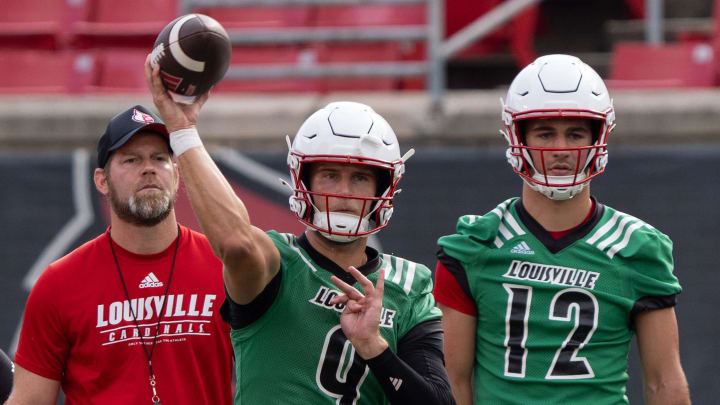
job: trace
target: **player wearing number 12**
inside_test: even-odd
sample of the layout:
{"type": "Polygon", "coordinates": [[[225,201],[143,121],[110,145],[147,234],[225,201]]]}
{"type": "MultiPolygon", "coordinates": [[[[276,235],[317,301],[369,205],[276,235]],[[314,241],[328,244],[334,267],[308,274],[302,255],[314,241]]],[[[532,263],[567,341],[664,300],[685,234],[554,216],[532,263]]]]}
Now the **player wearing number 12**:
{"type": "Polygon", "coordinates": [[[171,145],[180,167],[192,207],[216,254],[222,261],[227,298],[224,308],[232,329],[231,334],[237,365],[236,404],[353,404],[364,405],[395,404],[455,404],[443,365],[441,315],[434,302],[430,272],[426,267],[367,247],[367,237],[386,227],[393,210],[393,198],[411,152],[401,157],[397,138],[388,123],[368,106],[351,102],[333,102],[310,116],[298,130],[287,157],[291,178],[290,209],[308,230],[300,236],[261,230],[251,224],[250,214],[215,165],[202,144],[195,123],[207,94],[191,105],[174,104],[160,83],[158,69],[145,68],[154,100],[169,129],[171,145]]]}
{"type": "Polygon", "coordinates": [[[604,205],[589,195],[589,180],[604,171],[607,161],[607,138],[614,126],[614,110],[606,88],[598,74],[577,58],[565,55],[549,55],[538,59],[519,73],[509,88],[502,115],[509,145],[506,156],[514,171],[524,179],[521,198],[508,199],[484,215],[466,215],[459,218],[456,234],[440,237],[435,294],[444,315],[445,351],[448,372],[458,404],[473,404],[482,404],[525,405],[576,404],[617,405],[629,403],[625,394],[628,348],[632,336],[636,332],[644,371],[646,404],[689,404],[689,392],[679,359],[677,323],[673,307],[681,288],[673,272],[672,243],[668,237],[644,221],[604,205]]]}

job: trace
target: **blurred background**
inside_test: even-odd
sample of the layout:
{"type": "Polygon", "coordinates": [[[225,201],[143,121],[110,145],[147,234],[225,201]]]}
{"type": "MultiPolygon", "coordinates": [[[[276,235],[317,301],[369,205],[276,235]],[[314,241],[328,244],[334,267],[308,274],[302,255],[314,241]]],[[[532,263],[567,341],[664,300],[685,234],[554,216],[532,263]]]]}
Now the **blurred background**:
{"type": "MultiPolygon", "coordinates": [[[[609,139],[610,161],[607,172],[592,182],[592,191],[599,201],[641,218],[669,235],[675,242],[676,273],[684,288],[677,308],[682,359],[695,404],[716,403],[720,353],[717,287],[720,281],[715,251],[720,245],[720,162],[720,0],[265,0],[0,0],[0,260],[2,267],[0,322],[0,347],[13,354],[27,294],[46,265],[107,228],[107,207],[91,182],[96,141],[113,115],[135,104],[153,107],[144,83],[143,63],[161,29],[179,15],[197,11],[215,18],[227,29],[233,44],[232,66],[205,106],[199,125],[206,145],[249,208],[253,222],[265,229],[299,232],[303,231],[287,210],[287,192],[276,179],[287,176],[285,134],[293,135],[307,116],[330,101],[351,100],[369,104],[389,121],[400,139],[402,152],[414,146],[418,152],[409,162],[391,224],[373,242],[386,250],[434,268],[437,237],[454,231],[456,218],[464,213],[483,214],[508,197],[520,194],[521,181],[505,163],[499,102],[517,71],[543,53],[573,53],[597,70],[606,81],[614,99],[618,126],[609,139]]],[[[628,395],[632,404],[643,404],[641,367],[634,346],[630,356],[628,395]]],[[[176,210],[181,222],[197,229],[197,224],[182,189],[176,210]]]]}

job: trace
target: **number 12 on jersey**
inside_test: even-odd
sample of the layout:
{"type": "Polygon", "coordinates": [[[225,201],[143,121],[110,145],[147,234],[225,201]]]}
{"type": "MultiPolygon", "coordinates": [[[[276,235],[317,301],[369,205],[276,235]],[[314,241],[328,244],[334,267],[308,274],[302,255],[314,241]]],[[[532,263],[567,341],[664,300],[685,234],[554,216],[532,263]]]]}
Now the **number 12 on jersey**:
{"type": "MultiPolygon", "coordinates": [[[[552,321],[574,322],[574,327],[563,342],[558,342],[559,346],[545,376],[546,379],[570,379],[593,378],[595,373],[586,358],[577,356],[578,352],[591,338],[597,326],[598,320],[598,302],[593,294],[583,289],[577,288],[568,288],[557,292],[551,301],[548,317],[552,321]]],[[[532,287],[522,285],[503,283],[504,288],[508,294],[507,309],[505,321],[505,345],[506,349],[504,374],[509,377],[525,378],[527,354],[526,343],[528,336],[528,322],[532,298],[532,287]]]]}

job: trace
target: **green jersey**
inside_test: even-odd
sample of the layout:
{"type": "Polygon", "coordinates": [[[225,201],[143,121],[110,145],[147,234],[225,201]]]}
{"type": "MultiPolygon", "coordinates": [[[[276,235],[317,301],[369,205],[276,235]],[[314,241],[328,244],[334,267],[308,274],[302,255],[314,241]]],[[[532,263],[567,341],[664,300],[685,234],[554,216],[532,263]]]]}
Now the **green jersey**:
{"type": "Polygon", "coordinates": [[[559,239],[554,239],[525,211],[519,199],[509,199],[484,216],[468,215],[459,218],[456,234],[439,238],[440,258],[477,307],[477,321],[474,375],[476,404],[568,405],[577,404],[609,405],[626,404],[627,359],[634,315],[641,311],[672,306],[681,288],[673,273],[672,243],[668,237],[643,221],[598,203],[589,221],[559,239]]]}
{"type": "MultiPolygon", "coordinates": [[[[382,388],[365,362],[356,352],[342,331],[338,320],[344,306],[328,304],[332,298],[343,293],[329,281],[332,273],[323,267],[325,258],[313,257],[293,234],[268,233],[281,255],[282,276],[278,293],[273,302],[262,316],[247,326],[230,331],[236,359],[237,381],[234,405],[277,404],[354,404],[365,405],[388,404],[382,388]]],[[[384,268],[386,277],[380,326],[380,333],[395,353],[400,339],[418,323],[442,317],[433,299],[431,273],[427,267],[398,257],[380,254],[377,258],[367,262],[376,268],[367,269],[367,265],[359,270],[368,270],[366,276],[375,284],[377,280],[378,269],[384,268]]],[[[361,290],[359,283],[354,286],[361,290]]]]}

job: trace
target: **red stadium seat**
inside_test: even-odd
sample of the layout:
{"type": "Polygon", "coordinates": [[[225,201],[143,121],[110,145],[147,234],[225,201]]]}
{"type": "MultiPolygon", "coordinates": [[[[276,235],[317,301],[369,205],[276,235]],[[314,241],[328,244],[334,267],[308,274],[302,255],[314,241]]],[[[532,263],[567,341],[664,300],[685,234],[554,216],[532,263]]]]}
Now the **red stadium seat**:
{"type": "Polygon", "coordinates": [[[57,49],[60,45],[69,15],[67,0],[1,0],[0,5],[0,47],[22,49],[34,48],[39,49],[57,49]]]}
{"type": "Polygon", "coordinates": [[[87,90],[102,93],[121,93],[148,92],[144,71],[144,63],[148,52],[143,50],[129,50],[117,49],[115,50],[99,51],[95,53],[97,64],[97,73],[91,87],[87,90]]]}
{"type": "MultiPolygon", "coordinates": [[[[316,63],[317,57],[314,50],[303,46],[290,45],[284,46],[233,47],[230,69],[234,66],[273,65],[298,65],[308,63],[316,63]]],[[[233,92],[304,92],[319,91],[317,79],[309,78],[253,79],[232,80],[225,78],[212,91],[216,93],[233,92]]]]}
{"type": "Polygon", "coordinates": [[[423,4],[390,5],[374,4],[366,5],[331,5],[318,8],[315,25],[319,27],[350,26],[383,26],[422,25],[426,23],[425,12],[426,6],[423,4]]]}
{"type": "MultiPolygon", "coordinates": [[[[330,5],[318,8],[315,26],[320,27],[393,27],[426,25],[426,4],[399,4],[393,5],[369,4],[367,5],[330,5]]],[[[417,60],[422,60],[424,55],[424,41],[409,40],[366,43],[331,43],[314,45],[318,51],[320,63],[365,62],[383,62],[417,60]]],[[[408,83],[403,88],[422,88],[422,83],[412,79],[400,79],[393,77],[363,77],[361,78],[328,78],[323,80],[323,91],[384,90],[398,89],[401,83],[408,83]]]]}
{"type": "Polygon", "coordinates": [[[0,93],[10,94],[47,93],[76,93],[83,92],[92,79],[95,68],[95,61],[91,55],[71,52],[5,50],[0,52],[0,58],[3,62],[0,66],[0,93]]]}
{"type": "Polygon", "coordinates": [[[302,27],[307,26],[311,23],[310,18],[314,9],[308,7],[229,7],[207,8],[199,8],[193,11],[195,12],[207,15],[217,20],[228,30],[232,29],[265,28],[302,27]]]}
{"type": "MultiPolygon", "coordinates": [[[[268,7],[256,6],[239,7],[196,8],[192,11],[208,15],[217,20],[229,31],[235,29],[270,29],[300,27],[308,27],[311,23],[311,17],[314,11],[313,7],[293,6],[278,6],[268,7]]],[[[316,58],[313,52],[305,46],[295,45],[260,45],[256,46],[234,46],[231,66],[276,65],[294,65],[301,64],[305,61],[314,62],[316,58]]],[[[212,90],[216,93],[233,92],[299,92],[318,91],[316,79],[292,78],[282,78],[280,79],[251,79],[236,80],[224,79],[212,90]]]]}
{"type": "Polygon", "coordinates": [[[610,72],[610,78],[607,82],[609,87],[622,88],[647,88],[702,87],[712,86],[714,82],[715,57],[711,46],[706,43],[678,43],[662,45],[651,45],[643,43],[617,43],[613,50],[610,72]]]}
{"type": "Polygon", "coordinates": [[[150,49],[159,33],[167,24],[178,16],[178,0],[91,0],[84,20],[76,22],[72,28],[75,39],[75,46],[80,48],[99,47],[129,47],[150,49]]]}
{"type": "MultiPolygon", "coordinates": [[[[319,64],[336,63],[373,62],[385,62],[400,61],[399,45],[395,42],[380,42],[376,43],[345,44],[341,43],[317,44],[313,45],[318,57],[319,64]]],[[[397,80],[393,77],[330,77],[321,79],[321,91],[325,92],[336,91],[390,90],[397,88],[397,80]]]]}

